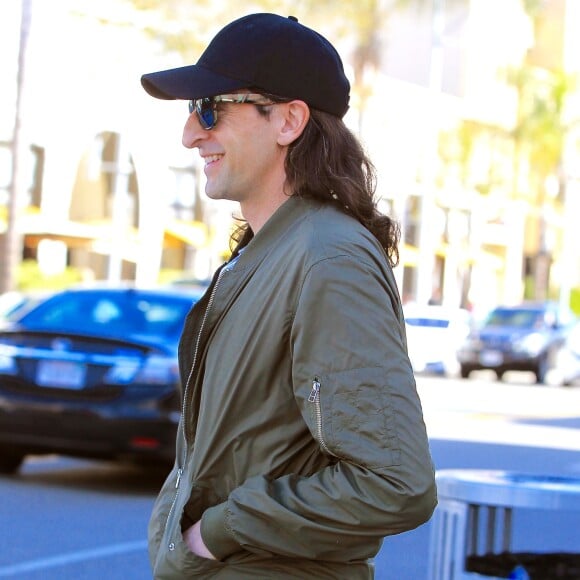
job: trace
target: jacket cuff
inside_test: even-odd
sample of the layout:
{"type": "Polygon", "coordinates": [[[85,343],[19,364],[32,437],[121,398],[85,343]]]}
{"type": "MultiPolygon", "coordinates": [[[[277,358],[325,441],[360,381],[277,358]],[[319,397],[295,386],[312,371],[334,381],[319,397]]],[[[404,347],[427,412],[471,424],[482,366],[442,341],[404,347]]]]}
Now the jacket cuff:
{"type": "Polygon", "coordinates": [[[227,501],[207,509],[203,514],[201,521],[201,535],[204,543],[210,552],[219,560],[223,560],[232,554],[241,550],[241,546],[234,538],[230,531],[226,527],[225,523],[227,507],[227,501]]]}

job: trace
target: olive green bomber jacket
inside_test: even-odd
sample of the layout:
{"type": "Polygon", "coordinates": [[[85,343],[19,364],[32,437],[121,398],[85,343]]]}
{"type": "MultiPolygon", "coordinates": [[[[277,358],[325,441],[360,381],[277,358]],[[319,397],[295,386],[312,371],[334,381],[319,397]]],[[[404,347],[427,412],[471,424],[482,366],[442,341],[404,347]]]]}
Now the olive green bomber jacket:
{"type": "Polygon", "coordinates": [[[434,475],[421,408],[407,354],[401,305],[392,272],[376,239],[362,225],[333,206],[293,196],[282,205],[245,248],[234,267],[222,269],[203,300],[195,306],[186,321],[180,347],[180,365],[183,383],[183,412],[178,431],[175,465],[156,500],[149,526],[150,555],[155,579],[186,578],[372,578],[369,560],[379,551],[383,537],[415,528],[429,519],[436,504],[434,475]],[[182,527],[201,519],[202,538],[218,561],[202,559],[189,552],[181,537],[182,527]]]}

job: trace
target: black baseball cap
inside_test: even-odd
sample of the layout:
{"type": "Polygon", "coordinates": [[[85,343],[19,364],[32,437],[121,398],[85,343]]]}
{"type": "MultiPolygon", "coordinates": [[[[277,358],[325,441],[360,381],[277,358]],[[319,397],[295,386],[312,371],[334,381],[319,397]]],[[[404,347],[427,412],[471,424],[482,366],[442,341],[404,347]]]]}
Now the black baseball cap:
{"type": "Polygon", "coordinates": [[[188,100],[214,96],[245,88],[260,90],[280,97],[302,100],[312,107],[332,114],[342,118],[348,109],[350,85],[345,73],[340,56],[331,43],[317,32],[299,23],[295,17],[285,17],[267,13],[259,13],[242,17],[225,26],[212,40],[195,65],[187,66],[145,74],[141,78],[142,87],[152,96],[161,99],[181,99],[188,100]]]}

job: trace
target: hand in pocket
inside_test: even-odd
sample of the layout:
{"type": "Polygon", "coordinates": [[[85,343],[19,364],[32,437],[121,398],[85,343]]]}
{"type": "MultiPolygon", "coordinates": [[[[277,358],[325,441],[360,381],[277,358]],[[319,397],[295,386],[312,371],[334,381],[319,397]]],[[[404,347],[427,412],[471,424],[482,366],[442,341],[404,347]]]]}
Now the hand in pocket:
{"type": "Polygon", "coordinates": [[[184,542],[192,553],[200,557],[212,560],[216,560],[215,556],[208,550],[203,541],[201,534],[201,519],[183,533],[184,542]]]}

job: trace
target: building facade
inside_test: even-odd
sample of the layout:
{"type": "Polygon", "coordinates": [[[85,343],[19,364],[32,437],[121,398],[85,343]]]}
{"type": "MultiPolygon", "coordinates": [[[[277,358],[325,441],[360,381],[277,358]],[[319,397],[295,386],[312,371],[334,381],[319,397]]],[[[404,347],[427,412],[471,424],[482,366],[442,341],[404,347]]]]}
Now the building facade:
{"type": "MultiPolygon", "coordinates": [[[[524,12],[520,0],[472,0],[465,3],[433,1],[430,9],[394,13],[385,25],[380,65],[365,72],[364,87],[355,86],[354,105],[345,120],[361,137],[378,169],[381,206],[400,220],[403,229],[402,264],[396,271],[404,299],[485,308],[500,302],[516,302],[527,296],[568,298],[580,284],[580,255],[570,216],[579,214],[579,132],[573,121],[580,118],[577,93],[569,87],[562,110],[544,120],[562,144],[559,158],[539,170],[544,159],[518,134],[535,131],[534,111],[525,111],[521,102],[542,97],[527,93],[508,75],[529,70],[574,76],[580,69],[578,1],[549,0],[545,13],[535,19],[524,12]],[[365,90],[364,110],[357,108],[357,90],[365,90]]],[[[159,44],[142,33],[138,16],[123,2],[111,0],[96,7],[70,0],[34,4],[22,105],[23,135],[28,142],[26,209],[19,218],[24,258],[36,259],[47,272],[69,265],[78,269],[86,280],[133,280],[140,285],[158,284],[164,272],[190,278],[206,278],[226,255],[235,207],[225,202],[212,202],[203,196],[203,176],[196,153],[181,148],[180,136],[187,109],[182,102],[159,103],[146,95],[138,83],[142,72],[176,66],[179,56],[165,53],[159,44]]],[[[15,88],[0,94],[0,232],[5,231],[10,179],[10,144],[14,113],[15,88]]],[[[0,57],[5,79],[16,79],[19,11],[4,5],[1,21],[3,50],[0,57]]]]}

